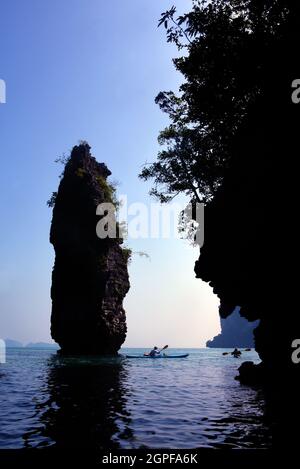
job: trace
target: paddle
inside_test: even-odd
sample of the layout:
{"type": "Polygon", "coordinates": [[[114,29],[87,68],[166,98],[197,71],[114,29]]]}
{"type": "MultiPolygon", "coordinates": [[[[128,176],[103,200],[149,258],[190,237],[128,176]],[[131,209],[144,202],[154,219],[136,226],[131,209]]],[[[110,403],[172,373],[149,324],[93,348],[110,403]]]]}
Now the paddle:
{"type": "Polygon", "coordinates": [[[159,352],[161,352],[169,347],[167,346],[169,345],[165,345],[162,349],[161,348],[159,352]]]}
{"type": "Polygon", "coordinates": [[[160,353],[163,349],[164,350],[168,348],[168,345],[165,345],[164,347],[160,349],[160,353]]]}

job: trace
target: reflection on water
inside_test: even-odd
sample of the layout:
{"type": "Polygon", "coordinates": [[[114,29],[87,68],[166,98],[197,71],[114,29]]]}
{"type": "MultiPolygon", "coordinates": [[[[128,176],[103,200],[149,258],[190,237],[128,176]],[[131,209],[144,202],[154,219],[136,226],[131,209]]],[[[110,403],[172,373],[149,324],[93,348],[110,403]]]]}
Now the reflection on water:
{"type": "Polygon", "coordinates": [[[120,447],[119,441],[123,439],[129,439],[133,436],[130,427],[130,417],[126,407],[126,396],[128,392],[124,387],[126,380],[126,372],[120,358],[100,358],[88,357],[64,358],[57,355],[50,358],[47,363],[48,373],[46,385],[48,389],[49,398],[36,404],[36,416],[42,424],[40,428],[22,435],[26,446],[34,445],[36,438],[42,439],[44,445],[46,441],[61,447],[87,447],[99,449],[120,447]]]}
{"type": "MultiPolygon", "coordinates": [[[[0,448],[38,447],[49,446],[98,449],[129,448],[189,448],[193,447],[228,448],[270,448],[270,428],[265,419],[265,404],[263,396],[260,392],[239,384],[234,378],[237,368],[241,362],[231,357],[224,358],[221,350],[189,350],[189,359],[166,360],[84,357],[64,358],[46,350],[20,350],[9,351],[7,364],[1,369],[0,386],[2,401],[0,409],[0,448]]],[[[251,352],[242,359],[258,360],[257,355],[251,352]]]]}

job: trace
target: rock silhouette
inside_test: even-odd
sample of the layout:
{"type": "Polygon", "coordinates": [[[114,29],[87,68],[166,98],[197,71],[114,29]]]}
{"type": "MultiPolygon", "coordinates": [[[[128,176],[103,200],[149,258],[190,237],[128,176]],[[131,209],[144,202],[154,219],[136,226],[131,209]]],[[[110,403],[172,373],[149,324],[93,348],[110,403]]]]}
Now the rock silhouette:
{"type": "Polygon", "coordinates": [[[113,201],[113,188],[105,181],[111,173],[104,163],[98,163],[91,154],[89,145],[84,142],[74,147],[66,164],[58,190],[52,197],[53,213],[50,235],[50,239],[55,251],[55,261],[52,276],[51,296],[52,300],[51,331],[52,338],[60,345],[62,353],[75,354],[116,354],[126,337],[126,318],[122,303],[125,296],[129,289],[129,282],[127,266],[128,260],[128,249],[122,249],[122,238],[97,238],[96,225],[100,218],[96,214],[96,208],[100,203],[113,201]]]}
{"type": "Polygon", "coordinates": [[[241,317],[239,312],[239,308],[236,308],[232,314],[226,319],[221,318],[221,333],[216,336],[211,340],[207,341],[206,346],[212,348],[243,347],[247,347],[254,348],[254,337],[253,333],[254,329],[258,326],[258,321],[252,322],[247,321],[245,318],[241,317]]]}
{"type": "Polygon", "coordinates": [[[249,112],[231,147],[232,161],[225,174],[223,183],[212,202],[207,205],[205,215],[205,241],[195,268],[196,276],[209,283],[221,301],[220,316],[227,318],[238,304],[241,308],[241,315],[249,320],[261,320],[255,331],[255,348],[262,361],[260,365],[248,364],[241,367],[239,379],[242,383],[263,385],[268,397],[269,414],[276,415],[274,430],[277,442],[290,444],[294,437],[291,432],[287,432],[289,418],[294,415],[297,404],[296,386],[299,370],[291,361],[292,342],[299,334],[299,315],[296,308],[298,291],[293,270],[297,265],[298,253],[295,226],[299,185],[295,150],[298,146],[300,104],[294,104],[291,98],[291,84],[294,78],[300,76],[299,63],[293,59],[299,39],[299,29],[296,24],[299,14],[292,17],[285,40],[278,44],[269,55],[265,83],[269,84],[249,112]]]}

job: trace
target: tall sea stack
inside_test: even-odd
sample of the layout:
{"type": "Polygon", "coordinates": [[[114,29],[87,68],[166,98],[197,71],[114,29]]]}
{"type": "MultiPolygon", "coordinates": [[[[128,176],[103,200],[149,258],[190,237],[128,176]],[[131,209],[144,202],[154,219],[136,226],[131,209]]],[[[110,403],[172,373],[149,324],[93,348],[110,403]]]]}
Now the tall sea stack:
{"type": "Polygon", "coordinates": [[[129,289],[129,282],[127,266],[128,260],[128,250],[122,248],[122,238],[110,238],[100,239],[96,233],[96,225],[100,218],[96,214],[96,208],[100,203],[113,201],[113,188],[105,181],[111,173],[104,163],[98,163],[91,154],[90,147],[86,142],[73,148],[70,157],[67,161],[57,193],[54,193],[50,202],[53,207],[53,215],[50,234],[50,239],[55,251],[55,261],[52,276],[51,296],[52,300],[51,331],[52,338],[60,345],[62,353],[73,354],[116,354],[126,337],[126,318],[122,302],[129,289]]]}

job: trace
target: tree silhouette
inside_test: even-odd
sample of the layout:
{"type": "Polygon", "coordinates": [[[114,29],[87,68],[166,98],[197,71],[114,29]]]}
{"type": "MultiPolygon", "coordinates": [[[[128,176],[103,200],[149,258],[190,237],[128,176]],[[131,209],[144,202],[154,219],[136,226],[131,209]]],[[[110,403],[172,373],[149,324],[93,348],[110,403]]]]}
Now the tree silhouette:
{"type": "Polygon", "coordinates": [[[166,27],[167,41],[173,43],[185,53],[180,57],[173,60],[176,69],[181,72],[185,80],[181,86],[179,97],[172,91],[160,92],[155,101],[170,118],[170,125],[160,132],[158,140],[162,148],[154,163],[145,165],[140,175],[143,180],[153,179],[154,183],[150,193],[163,202],[168,202],[180,193],[185,193],[194,202],[209,202],[213,197],[220,186],[231,159],[231,150],[235,137],[243,126],[249,112],[253,108],[269,85],[269,56],[283,38],[285,33],[290,11],[288,1],[236,0],[224,0],[200,1],[194,0],[191,12],[177,17],[175,6],[163,13],[158,25],[166,27]]]}

